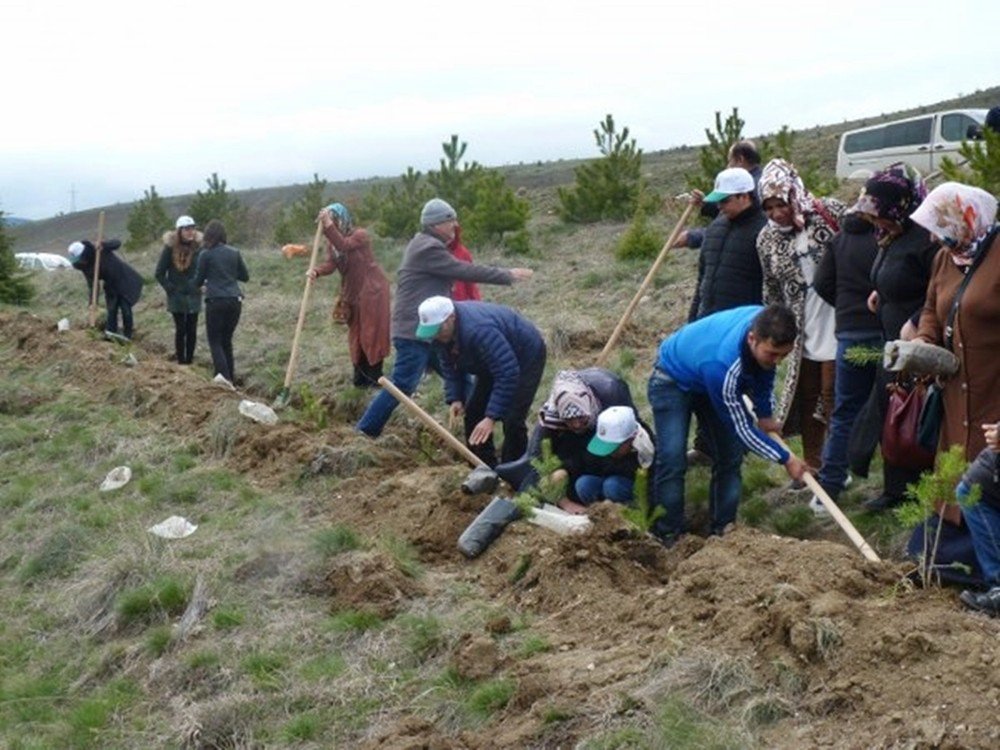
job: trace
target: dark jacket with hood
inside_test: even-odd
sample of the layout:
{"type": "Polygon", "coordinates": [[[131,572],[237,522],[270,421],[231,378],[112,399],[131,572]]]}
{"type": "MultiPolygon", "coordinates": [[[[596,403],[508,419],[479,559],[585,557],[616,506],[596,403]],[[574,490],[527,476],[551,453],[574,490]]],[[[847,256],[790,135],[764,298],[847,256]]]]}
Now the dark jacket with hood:
{"type": "Polygon", "coordinates": [[[721,214],[706,229],[699,260],[698,287],[690,309],[689,320],[695,320],[720,311],[751,304],[758,305],[762,302],[763,277],[756,243],[758,234],[768,221],[758,205],[752,205],[732,220],[721,214]]]}
{"type": "MultiPolygon", "coordinates": [[[[100,257],[99,278],[103,283],[106,300],[118,295],[126,300],[133,306],[139,301],[142,292],[143,280],[140,274],[114,252],[122,244],[116,239],[102,241],[102,251],[100,257]]],[[[88,288],[92,288],[96,253],[96,246],[88,240],[82,240],[84,251],[72,266],[81,271],[87,280],[88,288]]]]}
{"type": "Polygon", "coordinates": [[[435,344],[443,354],[441,363],[445,381],[447,403],[461,400],[462,384],[460,373],[492,377],[493,385],[484,415],[500,422],[506,417],[524,365],[545,358],[545,344],[540,332],[532,323],[508,307],[491,303],[466,301],[455,304],[455,328],[453,340],[447,344],[435,344]]]}
{"type": "Polygon", "coordinates": [[[855,332],[880,333],[880,327],[876,315],[868,309],[867,301],[874,288],[871,279],[871,270],[878,251],[871,223],[854,214],[846,214],[841,221],[841,232],[834,237],[824,254],[817,269],[813,283],[815,290],[820,297],[836,309],[836,333],[841,334],[855,332]]]}
{"type": "Polygon", "coordinates": [[[880,249],[873,264],[871,279],[879,294],[878,315],[885,341],[897,340],[903,324],[912,319],[916,325],[923,306],[935,256],[940,248],[931,239],[927,230],[907,219],[902,234],[880,249]]]}
{"type": "Polygon", "coordinates": [[[155,270],[155,278],[167,294],[167,310],[172,313],[200,313],[202,306],[202,294],[195,282],[198,260],[201,252],[200,247],[202,240],[202,232],[196,232],[194,241],[187,247],[180,243],[178,230],[173,230],[165,233],[163,237],[164,246],[155,270]]]}

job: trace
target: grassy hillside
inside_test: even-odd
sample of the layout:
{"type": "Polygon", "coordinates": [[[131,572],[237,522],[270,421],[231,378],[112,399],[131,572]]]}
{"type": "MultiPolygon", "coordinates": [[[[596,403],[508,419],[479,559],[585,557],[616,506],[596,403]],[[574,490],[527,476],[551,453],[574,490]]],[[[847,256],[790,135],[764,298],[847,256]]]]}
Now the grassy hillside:
{"type": "MultiPolygon", "coordinates": [[[[125,349],[86,329],[86,286],[77,271],[36,274],[37,298],[27,309],[0,306],[0,713],[0,748],[330,748],[393,749],[620,748],[997,747],[996,696],[1000,694],[1000,622],[960,610],[954,591],[915,587],[901,549],[908,533],[891,516],[866,514],[860,504],[878,492],[880,475],[855,480],[841,505],[884,562],[866,562],[831,521],[815,518],[780,468],[752,458],[746,462],[738,529],[720,539],[691,534],[669,551],[625,522],[614,505],[595,508],[591,533],[562,538],[524,521],[514,522],[480,559],[467,560],[456,550],[457,537],[491,499],[459,491],[467,469],[414,418],[398,410],[381,438],[371,442],[351,430],[370,394],[352,387],[345,332],[328,320],[337,280],[320,279],[309,304],[291,403],[272,427],[250,421],[237,410],[242,397],[269,404],[282,385],[303,287],[304,259],[287,261],[268,243],[243,248],[252,275],[234,347],[241,394],[214,387],[202,323],[193,367],[171,363],[173,324],[152,278],[158,247],[127,255],[148,281],[136,314],[136,341],[125,349]],[[199,528],[186,539],[163,540],[147,530],[172,515],[184,516],[199,528]],[[116,466],[130,466],[133,479],[118,491],[101,492],[101,481],[116,466]]],[[[549,212],[554,192],[546,165],[515,167],[539,182],[529,189],[534,256],[515,260],[536,270],[532,281],[512,287],[483,287],[487,299],[514,306],[539,325],[550,349],[538,407],[557,369],[592,364],[649,266],[614,261],[613,247],[626,225],[565,226],[549,212]]],[[[695,253],[671,253],[611,358],[647,418],[646,382],[657,343],[685,319],[696,269],[695,253]]],[[[708,471],[698,467],[689,473],[687,503],[692,527],[702,533],[707,523],[708,471]]],[[[416,400],[442,423],[447,420],[440,380],[430,376],[421,384],[416,400]]],[[[61,242],[97,224],[93,213],[53,220],[46,231],[61,242]]],[[[379,240],[375,252],[391,277],[404,243],[379,240]]],[[[512,266],[500,250],[474,248],[478,262],[512,266]]],[[[652,224],[664,236],[681,209],[670,205],[652,224]]],[[[254,191],[262,206],[288,199],[295,187],[283,194],[254,191]]]]}

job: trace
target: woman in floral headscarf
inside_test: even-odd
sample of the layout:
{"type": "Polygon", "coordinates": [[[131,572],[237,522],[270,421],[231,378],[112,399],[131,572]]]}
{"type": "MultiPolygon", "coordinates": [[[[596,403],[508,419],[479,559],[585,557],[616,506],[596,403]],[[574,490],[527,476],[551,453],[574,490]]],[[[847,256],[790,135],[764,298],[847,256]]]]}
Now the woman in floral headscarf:
{"type": "MultiPolygon", "coordinates": [[[[873,292],[868,305],[878,317],[884,341],[915,338],[916,324],[923,306],[933,262],[938,249],[926,229],[912,221],[911,216],[926,197],[926,187],[918,171],[898,162],[875,174],[867,182],[853,210],[873,224],[875,238],[879,248],[872,270],[873,292]]],[[[867,510],[880,511],[901,504],[905,498],[906,485],[917,481],[920,472],[886,463],[884,467],[884,488],[881,496],[865,504],[867,510]]],[[[887,387],[893,377],[879,365],[872,397],[866,408],[873,424],[880,433],[888,402],[887,387]]],[[[878,442],[877,438],[867,443],[871,450],[862,459],[852,458],[852,468],[862,476],[867,476],[868,464],[878,442]]]]}
{"type": "Polygon", "coordinates": [[[355,228],[349,211],[342,203],[334,203],[320,211],[318,218],[328,241],[327,260],[309,271],[310,278],[331,274],[336,269],[341,275],[341,299],[346,308],[349,350],[354,370],[353,385],[360,387],[377,388],[383,369],[383,361],[390,351],[390,289],[388,279],[374,255],[370,235],[365,229],[355,228]]]}
{"type": "Polygon", "coordinates": [[[918,339],[951,349],[961,362],[958,372],[946,381],[943,390],[944,415],[940,443],[942,450],[956,444],[963,445],[967,460],[972,461],[985,446],[982,426],[1000,420],[1000,281],[1000,233],[997,228],[997,200],[984,190],[949,181],[937,187],[912,217],[913,221],[931,232],[945,247],[935,259],[924,305],[919,320],[918,339]],[[965,283],[960,297],[957,291],[965,283]]]}
{"type": "Polygon", "coordinates": [[[757,237],[757,248],[763,274],[763,296],[765,304],[780,303],[793,309],[800,334],[789,357],[784,387],[775,414],[777,420],[801,431],[804,457],[814,472],[819,470],[827,420],[833,411],[834,365],[837,349],[834,308],[816,293],[813,283],[818,265],[828,245],[837,232],[846,206],[834,198],[815,199],[807,190],[793,165],[783,159],[774,159],[764,166],[758,188],[761,204],[768,217],[768,223],[757,237]]]}

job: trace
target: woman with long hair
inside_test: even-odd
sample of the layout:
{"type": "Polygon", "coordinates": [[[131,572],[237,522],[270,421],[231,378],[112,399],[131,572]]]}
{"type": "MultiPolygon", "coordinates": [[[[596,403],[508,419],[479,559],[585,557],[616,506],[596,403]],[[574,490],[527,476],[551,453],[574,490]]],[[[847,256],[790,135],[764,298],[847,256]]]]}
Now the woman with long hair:
{"type": "Polygon", "coordinates": [[[167,308],[174,320],[176,361],[180,364],[192,364],[196,344],[198,319],[202,306],[202,296],[200,288],[195,284],[195,275],[201,250],[202,234],[197,229],[196,222],[189,216],[184,215],[177,219],[174,230],[166,232],[163,237],[164,246],[155,270],[155,278],[167,294],[167,308]]]}
{"type": "Polygon", "coordinates": [[[249,273],[239,251],[227,244],[227,235],[225,227],[221,221],[213,219],[204,228],[203,249],[198,261],[195,282],[196,286],[204,289],[206,314],[205,318],[206,332],[213,362],[216,379],[222,378],[224,384],[233,385],[235,371],[232,342],[234,333],[241,315],[243,294],[238,282],[249,280],[249,273]]]}

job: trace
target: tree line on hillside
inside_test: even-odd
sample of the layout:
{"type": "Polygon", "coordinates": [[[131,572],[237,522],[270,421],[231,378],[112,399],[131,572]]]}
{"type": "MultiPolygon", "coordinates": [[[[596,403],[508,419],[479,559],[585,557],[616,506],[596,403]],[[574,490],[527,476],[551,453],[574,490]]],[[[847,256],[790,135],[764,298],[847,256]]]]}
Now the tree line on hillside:
{"type": "MultiPolygon", "coordinates": [[[[410,166],[393,185],[372,187],[360,200],[346,200],[360,220],[381,236],[405,240],[418,230],[420,207],[432,196],[442,197],[457,209],[467,244],[495,243],[509,253],[524,254],[531,250],[526,226],[531,206],[508,185],[503,173],[466,160],[467,143],[454,134],[444,143],[438,169],[424,174],[410,166]]],[[[652,258],[659,252],[664,238],[653,229],[648,218],[658,210],[662,200],[642,177],[643,152],[625,126],[619,131],[611,113],[592,132],[601,156],[574,169],[574,185],[558,189],[559,218],[566,223],[585,224],[603,221],[631,221],[615,249],[617,258],[652,258]]],[[[185,211],[201,225],[214,218],[223,220],[235,245],[251,240],[250,212],[216,172],[211,174],[185,211]]],[[[982,140],[962,143],[959,163],[946,158],[941,172],[948,179],[981,187],[994,194],[1000,194],[1000,136],[986,128],[982,140]]],[[[726,167],[730,147],[743,138],[744,122],[735,106],[725,119],[716,111],[714,128],[705,128],[707,143],[700,149],[698,171],[684,175],[688,188],[710,191],[716,174],[726,167]]],[[[315,174],[298,199],[282,208],[273,226],[272,239],[279,244],[304,241],[314,235],[316,215],[328,201],[328,182],[315,174]]],[[[153,184],[134,205],[127,219],[125,248],[136,249],[158,243],[174,222],[153,184]]],[[[838,188],[838,179],[820,169],[814,158],[796,159],[795,136],[786,125],[772,138],[759,139],[758,146],[763,162],[778,156],[796,164],[805,183],[815,195],[826,195],[838,188]]],[[[27,305],[33,291],[25,273],[18,269],[13,253],[13,244],[0,221],[0,301],[27,305]]]]}

